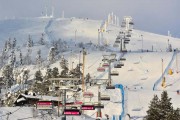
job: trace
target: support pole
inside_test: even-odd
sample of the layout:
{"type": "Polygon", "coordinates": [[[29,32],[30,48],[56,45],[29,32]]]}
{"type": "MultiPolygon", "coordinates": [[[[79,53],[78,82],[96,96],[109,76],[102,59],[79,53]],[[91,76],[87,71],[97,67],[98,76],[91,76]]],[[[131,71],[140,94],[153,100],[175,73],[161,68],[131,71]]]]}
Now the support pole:
{"type": "Polygon", "coordinates": [[[82,83],[82,91],[84,94],[85,88],[84,75],[85,69],[85,57],[86,53],[84,47],[83,50],[83,70],[82,83]]]}

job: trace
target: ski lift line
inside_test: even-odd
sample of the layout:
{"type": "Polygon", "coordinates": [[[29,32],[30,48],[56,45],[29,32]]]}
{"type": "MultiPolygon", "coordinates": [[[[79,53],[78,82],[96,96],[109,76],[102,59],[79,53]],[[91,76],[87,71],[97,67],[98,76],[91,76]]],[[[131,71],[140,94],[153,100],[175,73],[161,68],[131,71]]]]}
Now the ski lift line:
{"type": "Polygon", "coordinates": [[[163,75],[164,77],[165,73],[167,73],[168,70],[172,64],[175,59],[175,57],[177,53],[178,52],[174,52],[172,57],[169,63],[164,71],[162,76],[160,76],[160,78],[154,83],[153,87],[153,91],[157,90],[157,87],[160,82],[161,82],[162,78],[163,75]]]}
{"type": "Polygon", "coordinates": [[[16,112],[22,108],[24,107],[21,107],[12,112],[9,112],[4,115],[0,116],[1,117],[14,114],[16,112]]]}

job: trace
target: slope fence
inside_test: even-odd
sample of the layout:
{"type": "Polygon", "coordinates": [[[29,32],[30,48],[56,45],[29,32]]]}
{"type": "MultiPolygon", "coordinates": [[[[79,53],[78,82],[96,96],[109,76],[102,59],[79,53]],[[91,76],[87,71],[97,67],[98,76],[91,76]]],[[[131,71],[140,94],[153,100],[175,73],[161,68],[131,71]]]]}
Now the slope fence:
{"type": "Polygon", "coordinates": [[[164,73],[167,73],[174,60],[177,53],[178,52],[174,52],[172,57],[169,63],[163,73],[163,75],[154,83],[153,87],[153,91],[157,90],[157,86],[159,85],[162,80],[162,76],[163,76],[166,74],[164,73]]]}
{"type": "MultiPolygon", "coordinates": [[[[115,88],[119,88],[121,92],[122,100],[122,111],[120,115],[117,117],[119,117],[118,120],[123,120],[123,119],[125,116],[125,99],[124,88],[122,84],[117,84],[116,83],[115,88]]],[[[117,118],[114,114],[112,120],[116,120],[116,118],[117,118]]]]}

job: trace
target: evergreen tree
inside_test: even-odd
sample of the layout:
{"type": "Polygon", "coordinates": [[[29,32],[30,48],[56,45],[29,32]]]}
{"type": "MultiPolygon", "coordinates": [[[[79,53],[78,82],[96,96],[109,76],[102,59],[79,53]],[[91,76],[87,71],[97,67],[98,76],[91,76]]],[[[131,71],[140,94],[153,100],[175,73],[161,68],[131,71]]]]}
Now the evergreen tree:
{"type": "Polygon", "coordinates": [[[160,115],[162,120],[164,120],[168,118],[168,116],[170,116],[173,112],[173,107],[171,101],[170,103],[171,99],[170,97],[169,99],[167,92],[165,91],[163,91],[161,95],[160,108],[159,115],[160,115]]]}
{"type": "Polygon", "coordinates": [[[46,75],[45,74],[45,79],[53,78],[52,77],[52,69],[51,68],[47,68],[46,75]]]}
{"type": "Polygon", "coordinates": [[[16,46],[16,38],[14,38],[12,46],[14,50],[16,46]]]}
{"type": "Polygon", "coordinates": [[[7,42],[7,50],[10,50],[12,47],[11,42],[11,38],[9,38],[9,40],[7,42]]]}
{"type": "Polygon", "coordinates": [[[63,70],[61,72],[61,76],[63,77],[67,77],[68,75],[68,69],[69,71],[68,66],[68,61],[63,57],[61,60],[60,65],[63,70]]]}
{"type": "Polygon", "coordinates": [[[37,53],[36,60],[36,64],[40,66],[41,66],[42,61],[41,54],[41,50],[38,50],[37,53]]]}
{"type": "Polygon", "coordinates": [[[147,120],[180,120],[180,112],[179,108],[175,110],[174,110],[171,102],[171,98],[169,98],[167,92],[165,91],[163,91],[161,95],[161,100],[159,100],[156,94],[150,104],[149,109],[147,112],[147,116],[144,118],[147,120]]]}
{"type": "Polygon", "coordinates": [[[29,48],[33,46],[33,43],[30,35],[29,35],[27,43],[27,47],[29,48]]]}
{"type": "Polygon", "coordinates": [[[30,71],[29,70],[25,70],[23,73],[23,77],[24,83],[27,83],[27,79],[28,81],[30,71]]]}
{"type": "Polygon", "coordinates": [[[4,77],[4,81],[3,79],[4,83],[6,83],[6,88],[10,88],[13,84],[13,67],[10,65],[5,65],[2,72],[2,76],[4,77]]]}
{"type": "Polygon", "coordinates": [[[159,110],[160,104],[159,106],[160,102],[160,101],[157,95],[154,95],[154,97],[150,103],[149,110],[147,112],[146,120],[161,120],[159,119],[161,118],[159,114],[160,108],[159,110]]]}
{"type": "Polygon", "coordinates": [[[52,71],[52,77],[54,78],[58,78],[59,76],[59,71],[57,67],[54,67],[52,71]]]}
{"type": "Polygon", "coordinates": [[[38,81],[42,82],[43,80],[42,74],[40,70],[38,71],[36,71],[35,76],[35,80],[38,81]]]}
{"type": "Polygon", "coordinates": [[[22,52],[20,50],[19,57],[20,61],[20,65],[23,65],[23,61],[22,52]]]}
{"type": "Polygon", "coordinates": [[[55,60],[55,51],[54,47],[51,47],[49,51],[48,57],[48,61],[52,64],[55,60]]]}
{"type": "Polygon", "coordinates": [[[45,45],[44,36],[43,32],[41,35],[42,35],[39,42],[40,45],[45,45]]]}

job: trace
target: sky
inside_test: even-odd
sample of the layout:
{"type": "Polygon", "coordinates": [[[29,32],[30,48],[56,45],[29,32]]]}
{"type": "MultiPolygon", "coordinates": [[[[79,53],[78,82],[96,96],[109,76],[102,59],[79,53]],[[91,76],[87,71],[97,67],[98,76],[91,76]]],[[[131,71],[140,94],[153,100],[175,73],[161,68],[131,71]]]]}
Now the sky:
{"type": "Polygon", "coordinates": [[[42,12],[46,13],[45,12],[46,5],[49,15],[51,12],[52,5],[54,7],[54,11],[55,17],[61,17],[62,11],[64,11],[66,17],[83,17],[92,19],[103,20],[107,18],[108,13],[113,12],[122,20],[124,16],[132,16],[135,24],[135,29],[138,29],[146,31],[160,34],[167,35],[169,29],[173,37],[180,37],[180,14],[178,13],[180,10],[180,0],[0,0],[0,19],[8,18],[31,17],[37,17],[41,16],[42,12]]]}

